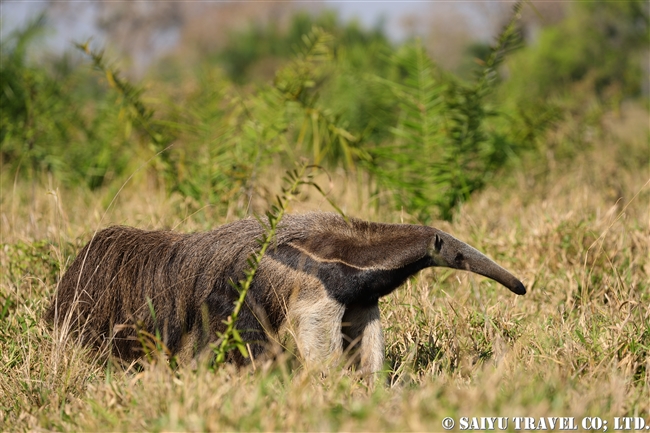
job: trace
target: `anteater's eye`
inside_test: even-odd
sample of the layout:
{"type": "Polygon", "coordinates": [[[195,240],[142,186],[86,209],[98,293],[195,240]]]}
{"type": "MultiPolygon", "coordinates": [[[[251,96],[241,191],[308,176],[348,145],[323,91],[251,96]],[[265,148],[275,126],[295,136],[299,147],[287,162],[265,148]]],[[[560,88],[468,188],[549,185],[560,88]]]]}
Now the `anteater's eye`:
{"type": "Polygon", "coordinates": [[[455,262],[458,263],[462,263],[464,260],[465,259],[463,254],[459,252],[456,256],[455,258],[455,262]]]}

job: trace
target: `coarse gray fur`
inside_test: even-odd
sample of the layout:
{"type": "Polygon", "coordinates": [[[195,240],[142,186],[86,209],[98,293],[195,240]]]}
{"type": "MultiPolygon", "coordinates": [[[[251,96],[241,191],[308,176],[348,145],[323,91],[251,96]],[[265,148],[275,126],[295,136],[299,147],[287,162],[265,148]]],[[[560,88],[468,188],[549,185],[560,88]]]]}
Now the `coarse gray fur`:
{"type": "MultiPolygon", "coordinates": [[[[492,278],[519,295],[526,293],[523,284],[508,272],[472,247],[435,228],[414,225],[373,223],[355,219],[345,220],[335,213],[308,213],[300,215],[287,215],[281,221],[274,241],[261,262],[237,321],[237,327],[242,337],[249,345],[254,359],[263,355],[270,339],[284,326],[291,324],[301,356],[312,364],[338,358],[352,343],[356,358],[365,372],[375,372],[383,368],[384,348],[377,299],[392,292],[410,276],[427,267],[442,266],[470,271],[492,278]]],[[[208,232],[185,234],[165,230],[147,231],[121,226],[113,226],[98,232],[82,250],[62,278],[45,319],[76,331],[87,344],[101,345],[109,341],[114,355],[127,361],[142,356],[142,344],[137,340],[138,330],[159,333],[166,348],[183,360],[191,359],[217,340],[217,335],[225,329],[223,322],[231,313],[238,294],[232,283],[243,278],[248,259],[259,247],[258,241],[265,229],[258,220],[250,218],[224,225],[208,232]]],[[[249,362],[234,350],[229,359],[240,365],[249,362]]]]}

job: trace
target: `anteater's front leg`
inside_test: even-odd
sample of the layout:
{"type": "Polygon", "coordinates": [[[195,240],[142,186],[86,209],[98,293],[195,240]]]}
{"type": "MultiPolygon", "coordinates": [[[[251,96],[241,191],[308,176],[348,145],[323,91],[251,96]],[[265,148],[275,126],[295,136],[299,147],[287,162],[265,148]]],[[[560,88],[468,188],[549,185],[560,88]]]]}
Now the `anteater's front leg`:
{"type": "Polygon", "coordinates": [[[342,331],[344,335],[344,345],[349,348],[353,361],[359,364],[363,373],[367,375],[381,371],[384,360],[384,340],[380,322],[380,313],[377,303],[370,305],[352,305],[347,307],[342,320],[342,331]]]}
{"type": "Polygon", "coordinates": [[[308,366],[322,366],[335,363],[341,356],[343,348],[341,329],[341,323],[345,310],[345,306],[339,302],[329,297],[324,294],[316,298],[312,297],[297,301],[292,311],[293,321],[297,326],[295,336],[299,351],[308,366]]]}

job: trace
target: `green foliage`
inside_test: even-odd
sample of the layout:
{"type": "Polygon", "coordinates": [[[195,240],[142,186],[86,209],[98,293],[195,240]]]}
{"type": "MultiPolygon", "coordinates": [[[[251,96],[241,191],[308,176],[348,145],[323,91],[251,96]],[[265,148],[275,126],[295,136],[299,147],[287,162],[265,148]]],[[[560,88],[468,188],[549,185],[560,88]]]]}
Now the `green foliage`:
{"type": "Polygon", "coordinates": [[[612,2],[587,1],[572,3],[568,6],[566,19],[556,25],[541,29],[529,46],[512,56],[506,64],[509,73],[508,84],[500,89],[499,98],[502,102],[502,110],[509,114],[511,123],[506,129],[514,131],[519,140],[530,141],[532,136],[543,136],[540,133],[561,122],[563,118],[572,117],[574,130],[564,142],[537,143],[543,155],[552,154],[561,159],[570,159],[589,146],[588,130],[598,130],[603,106],[618,106],[623,99],[640,96],[644,79],[643,62],[647,52],[647,40],[650,11],[647,2],[638,1],[612,2]]]}
{"type": "Polygon", "coordinates": [[[2,347],[3,366],[0,370],[0,374],[6,374],[10,370],[24,361],[25,354],[21,347],[15,343],[15,336],[30,334],[38,325],[38,321],[33,317],[20,313],[26,309],[34,311],[39,304],[34,297],[35,293],[45,298],[46,286],[54,286],[59,276],[60,262],[55,255],[56,247],[46,240],[40,240],[33,242],[17,242],[0,244],[0,266],[2,278],[2,286],[0,286],[0,347],[2,347]]]}
{"type": "Polygon", "coordinates": [[[115,107],[119,121],[123,128],[125,138],[130,140],[135,125],[139,136],[137,140],[145,149],[149,148],[158,157],[156,168],[162,174],[171,190],[174,191],[178,189],[178,176],[175,165],[171,162],[169,147],[174,138],[174,123],[170,121],[161,122],[154,119],[154,111],[143,102],[142,97],[143,89],[135,86],[125,79],[121,78],[118,69],[107,64],[103,52],[90,50],[90,40],[83,44],[75,44],[75,46],[90,58],[94,69],[102,73],[111,89],[115,90],[117,98],[115,107]]]}
{"type": "Polygon", "coordinates": [[[485,62],[484,68],[477,72],[476,82],[470,85],[461,84],[457,81],[452,81],[447,94],[445,113],[447,120],[446,129],[451,142],[444,148],[442,163],[435,166],[442,177],[442,192],[434,202],[444,219],[450,220],[454,209],[458,204],[469,199],[471,194],[487,185],[498,172],[507,162],[509,154],[508,144],[495,135],[491,136],[485,125],[490,116],[496,116],[500,113],[491,109],[486,98],[493,90],[498,80],[498,69],[508,53],[518,47],[519,41],[516,26],[521,10],[521,2],[514,6],[511,20],[503,29],[485,62]]]}
{"type": "Polygon", "coordinates": [[[274,85],[275,89],[280,93],[283,101],[287,106],[291,120],[300,122],[300,128],[295,139],[296,150],[300,150],[305,142],[310,144],[306,146],[312,151],[312,161],[316,164],[320,164],[326,156],[330,156],[330,161],[343,161],[349,169],[354,166],[354,157],[358,155],[357,149],[352,146],[359,139],[346,130],[340,123],[340,119],[329,109],[318,104],[320,81],[324,80],[332,66],[332,55],[330,47],[332,36],[318,28],[314,28],[311,32],[303,37],[305,49],[297,55],[295,59],[277,73],[274,85]]]}
{"type": "MultiPolygon", "coordinates": [[[[333,70],[332,36],[318,27],[303,35],[302,47],[292,60],[278,70],[273,82],[256,88],[254,92],[244,93],[223,78],[215,78],[208,88],[217,87],[221,89],[213,94],[223,106],[215,109],[214,101],[200,97],[190,102],[195,118],[190,120],[196,127],[200,142],[208,142],[194,150],[188,148],[182,149],[192,156],[182,169],[189,174],[178,181],[180,191],[200,202],[220,203],[224,211],[236,198],[244,196],[249,203],[257,187],[257,180],[265,168],[276,162],[291,164],[304,155],[315,163],[328,162],[334,165],[340,162],[352,168],[361,152],[357,146],[359,138],[348,131],[340,117],[319,102],[320,92],[333,70]]],[[[239,211],[243,213],[245,206],[240,206],[239,211]]]]}
{"type": "Polygon", "coordinates": [[[28,47],[42,32],[45,21],[42,15],[21,31],[16,32],[3,40],[1,48],[3,57],[0,70],[2,116],[0,122],[0,151],[3,163],[16,170],[25,165],[28,176],[33,177],[43,171],[63,171],[65,164],[60,152],[51,152],[53,148],[72,141],[80,129],[77,125],[78,113],[71,101],[65,79],[59,80],[43,68],[29,66],[27,60],[28,47]]]}
{"type": "Polygon", "coordinates": [[[186,74],[173,82],[163,73],[137,85],[122,77],[101,51],[91,50],[88,43],[78,45],[100,74],[92,73],[69,55],[55,62],[37,64],[27,61],[29,50],[45,23],[42,18],[2,42],[4,61],[1,68],[3,117],[0,122],[0,151],[3,166],[22,177],[36,179],[46,172],[67,187],[109,188],[114,191],[137,172],[136,182],[148,175],[195,210],[210,204],[218,215],[250,213],[254,197],[265,195],[267,186],[261,181],[272,167],[288,168],[301,158],[332,168],[341,167],[350,172],[360,171],[358,179],[370,178],[380,204],[404,209],[423,223],[434,217],[450,220],[459,204],[469,199],[474,192],[496,182],[503,170],[527,152],[531,158],[572,158],[587,141],[591,129],[597,129],[604,108],[590,100],[594,96],[608,103],[639,92],[640,63],[648,22],[647,6],[641,2],[610,3],[598,8],[593,1],[570,5],[566,21],[540,31],[538,40],[510,55],[511,49],[521,47],[516,22],[520,5],[492,48],[476,45],[471,50],[483,63],[472,69],[474,78],[442,72],[416,41],[393,47],[379,29],[365,30],[353,23],[341,24],[335,14],[296,15],[285,30],[272,25],[236,32],[223,50],[208,55],[196,69],[168,64],[186,74]],[[579,120],[562,136],[549,141],[548,134],[568,116],[579,120]],[[274,66],[258,75],[260,63],[274,66]]]}
{"type": "Polygon", "coordinates": [[[0,244],[0,249],[2,250],[3,260],[7,265],[6,270],[8,279],[15,285],[23,278],[38,276],[50,284],[54,283],[58,277],[60,268],[60,264],[56,257],[52,256],[53,248],[49,241],[38,241],[30,243],[19,242],[12,244],[0,244]]]}
{"type": "Polygon", "coordinates": [[[490,137],[484,126],[487,117],[495,114],[489,109],[486,99],[497,81],[497,69],[507,53],[517,45],[516,21],[522,7],[518,4],[514,10],[512,19],[504,28],[474,83],[466,84],[439,72],[420,44],[408,45],[399,50],[393,61],[397,68],[406,75],[400,82],[383,80],[394,92],[401,111],[398,125],[392,130],[396,139],[373,150],[371,170],[376,174],[378,182],[391,190],[396,204],[414,213],[419,220],[425,222],[430,221],[434,207],[441,218],[450,220],[458,204],[469,199],[471,193],[482,188],[507,161],[507,145],[496,136],[490,137]]]}
{"type": "Polygon", "coordinates": [[[512,93],[534,104],[539,99],[567,90],[571,84],[585,80],[589,82],[588,88],[603,96],[622,96],[639,94],[642,78],[642,49],[647,48],[648,26],[650,17],[648,3],[641,1],[610,2],[587,1],[571,3],[567,18],[556,26],[544,28],[529,49],[514,57],[510,65],[514,72],[512,93]]]}
{"type": "Polygon", "coordinates": [[[3,60],[0,72],[3,90],[0,94],[3,112],[0,128],[0,152],[4,164],[12,170],[34,179],[44,173],[54,173],[59,180],[68,185],[85,184],[92,189],[99,187],[124,173],[138,153],[131,144],[131,130],[129,121],[124,121],[125,113],[117,95],[108,94],[92,80],[85,69],[74,67],[68,54],[50,66],[34,65],[26,60],[28,49],[45,28],[45,19],[40,17],[23,30],[12,35],[2,43],[3,60]]]}
{"type": "Polygon", "coordinates": [[[375,172],[380,184],[392,189],[397,205],[423,212],[429,207],[432,199],[429,192],[443,181],[441,174],[434,167],[442,161],[440,153],[444,147],[445,135],[443,124],[444,103],[443,98],[444,85],[434,78],[434,66],[422,47],[418,44],[403,47],[396,55],[394,62],[407,75],[403,83],[383,80],[394,92],[401,111],[398,125],[392,131],[397,139],[381,144],[372,150],[372,163],[371,170],[375,172]]]}
{"type": "MultiPolygon", "coordinates": [[[[343,164],[348,168],[355,168],[357,160],[366,158],[367,154],[359,144],[363,139],[377,143],[389,137],[389,128],[395,122],[394,102],[389,92],[367,79],[368,71],[384,76],[392,69],[386,59],[393,49],[379,28],[368,31],[353,23],[342,25],[335,14],[327,12],[315,17],[309,14],[299,13],[293,17],[287,30],[282,31],[273,25],[256,27],[232,35],[230,45],[216,55],[216,63],[223,66],[235,83],[257,80],[249,72],[256,63],[272,62],[275,66],[274,85],[285,97],[284,103],[293,102],[286,119],[290,154],[295,156],[307,151],[314,163],[343,164]]],[[[272,78],[269,73],[264,78],[272,78]]]]}
{"type": "MultiPolygon", "coordinates": [[[[274,72],[269,72],[259,66],[265,63],[281,63],[292,59],[297,53],[301,53],[305,35],[311,32],[313,28],[319,28],[328,34],[332,35],[334,51],[341,49],[364,50],[369,46],[376,45],[389,46],[388,41],[381,28],[366,30],[354,22],[346,24],[341,23],[335,12],[327,11],[317,16],[303,12],[296,13],[291,19],[287,29],[281,29],[273,22],[265,26],[253,25],[242,31],[232,32],[225,48],[213,54],[213,61],[224,67],[230,79],[239,84],[258,79],[267,79],[272,78],[274,72]]],[[[360,59],[368,59],[369,55],[363,54],[360,59]]]]}

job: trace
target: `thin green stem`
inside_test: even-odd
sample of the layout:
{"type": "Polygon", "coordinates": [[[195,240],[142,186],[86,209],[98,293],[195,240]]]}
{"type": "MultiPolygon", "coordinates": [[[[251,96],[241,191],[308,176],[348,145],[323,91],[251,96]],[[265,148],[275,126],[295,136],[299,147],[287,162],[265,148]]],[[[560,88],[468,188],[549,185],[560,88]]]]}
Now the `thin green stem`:
{"type": "Polygon", "coordinates": [[[225,362],[227,354],[231,349],[238,349],[245,358],[249,357],[248,349],[236,328],[237,320],[242,309],[256,273],[263,258],[276,235],[278,225],[285,214],[290,200],[299,193],[301,185],[310,185],[315,186],[310,175],[306,175],[307,170],[312,167],[303,164],[299,169],[287,172],[285,179],[289,186],[283,189],[282,196],[277,198],[278,206],[272,206],[272,210],[266,213],[268,224],[264,233],[258,241],[261,248],[251,256],[248,261],[249,266],[245,273],[245,278],[234,285],[240,294],[235,303],[233,311],[225,322],[226,328],[223,333],[219,333],[220,343],[215,350],[216,357],[214,363],[218,365],[225,362]]]}

